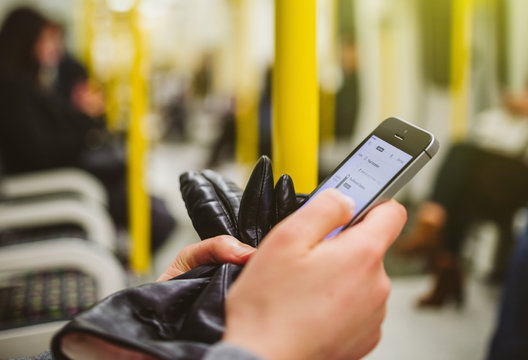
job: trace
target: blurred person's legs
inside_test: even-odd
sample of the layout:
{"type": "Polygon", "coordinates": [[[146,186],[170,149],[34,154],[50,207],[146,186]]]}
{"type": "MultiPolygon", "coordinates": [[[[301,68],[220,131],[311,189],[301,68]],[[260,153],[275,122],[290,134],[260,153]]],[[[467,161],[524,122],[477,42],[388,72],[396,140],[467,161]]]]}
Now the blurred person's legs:
{"type": "Polygon", "coordinates": [[[476,180],[474,169],[477,165],[477,154],[472,151],[476,148],[463,144],[452,146],[439,171],[433,187],[433,191],[430,201],[423,204],[417,212],[413,227],[406,237],[407,241],[400,247],[403,253],[411,255],[416,254],[429,254],[445,244],[452,252],[457,253],[464,234],[459,231],[465,228],[460,224],[469,223],[473,212],[468,208],[473,205],[471,199],[475,184],[471,184],[476,180]]]}
{"type": "Polygon", "coordinates": [[[525,189],[528,178],[528,167],[520,159],[503,156],[480,149],[470,144],[459,144],[452,147],[441,168],[434,186],[431,202],[426,204],[418,211],[415,225],[408,235],[408,241],[402,246],[404,254],[424,254],[430,257],[429,262],[435,274],[435,285],[428,295],[421,299],[420,306],[439,306],[452,299],[461,304],[463,290],[462,267],[460,261],[460,251],[472,225],[479,220],[491,220],[497,223],[501,232],[501,243],[499,249],[496,273],[500,273],[506,262],[502,258],[509,253],[508,249],[511,242],[511,222],[514,212],[528,200],[528,193],[525,189]]]}
{"type": "MultiPolygon", "coordinates": [[[[151,195],[149,196],[150,206],[151,236],[151,249],[155,251],[163,245],[177,225],[176,221],[167,208],[165,202],[159,198],[151,195]]],[[[128,196],[126,180],[123,176],[120,181],[114,181],[105,185],[109,195],[109,211],[117,227],[124,229],[128,229],[129,222],[128,203],[128,196]]]]}
{"type": "Polygon", "coordinates": [[[492,220],[499,225],[506,224],[510,225],[513,214],[526,203],[528,196],[526,185],[528,181],[528,167],[521,159],[495,154],[468,144],[461,144],[453,147],[442,168],[435,186],[432,200],[442,205],[447,210],[447,219],[444,232],[445,236],[445,247],[451,252],[458,254],[473,222],[479,220],[492,220]]]}
{"type": "Polygon", "coordinates": [[[528,282],[525,275],[528,274],[528,227],[521,238],[519,238],[513,253],[512,261],[503,295],[497,327],[493,338],[491,344],[488,356],[488,360],[510,359],[521,359],[526,358],[528,351],[528,282]]]}
{"type": "Polygon", "coordinates": [[[209,168],[215,168],[223,161],[233,161],[235,154],[236,132],[236,118],[233,110],[229,110],[222,115],[221,120],[221,125],[222,127],[220,135],[214,143],[206,166],[209,168]]]}
{"type": "Polygon", "coordinates": [[[428,201],[420,206],[415,216],[415,219],[411,231],[405,235],[402,243],[398,245],[397,250],[400,254],[407,256],[420,256],[429,257],[439,246],[442,240],[441,234],[446,222],[446,209],[437,202],[428,201]]]}

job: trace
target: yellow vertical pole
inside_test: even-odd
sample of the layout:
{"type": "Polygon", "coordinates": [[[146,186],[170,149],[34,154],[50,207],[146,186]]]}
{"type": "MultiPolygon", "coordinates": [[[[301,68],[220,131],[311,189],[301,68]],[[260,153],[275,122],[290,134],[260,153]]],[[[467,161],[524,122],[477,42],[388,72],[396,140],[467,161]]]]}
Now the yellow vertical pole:
{"type": "Polygon", "coordinates": [[[450,74],[451,108],[451,134],[454,141],[462,140],[465,137],[467,130],[468,102],[469,98],[470,73],[470,57],[472,17],[473,4],[474,0],[452,0],[452,22],[451,39],[450,74]]]}
{"type": "Polygon", "coordinates": [[[318,98],[316,52],[316,0],[275,0],[275,59],[273,77],[273,137],[272,141],[273,153],[274,171],[277,176],[283,173],[289,173],[295,181],[296,189],[301,192],[311,192],[317,184],[317,163],[319,130],[318,119],[318,98]]]}
{"type": "Polygon", "coordinates": [[[506,34],[508,38],[506,42],[507,60],[507,82],[508,90],[512,92],[523,92],[526,88],[526,64],[527,58],[526,45],[526,37],[527,31],[525,15],[528,6],[526,0],[505,0],[506,14],[506,34]]]}
{"type": "Polygon", "coordinates": [[[319,100],[320,106],[320,140],[329,143],[333,143],[334,141],[335,126],[336,106],[336,92],[332,90],[326,89],[321,88],[319,100]]]}
{"type": "Polygon", "coordinates": [[[250,21],[247,16],[247,12],[248,0],[232,0],[231,3],[233,11],[235,53],[234,62],[236,105],[236,152],[237,162],[243,164],[251,164],[256,160],[258,151],[258,90],[255,79],[256,75],[248,56],[247,50],[250,39],[248,38],[250,21]]]}
{"type": "Polygon", "coordinates": [[[130,231],[132,239],[132,248],[130,260],[132,269],[139,274],[145,273],[149,270],[150,262],[150,230],[149,199],[145,189],[145,160],[147,149],[147,143],[145,119],[148,112],[147,73],[147,57],[143,34],[139,22],[137,6],[131,12],[131,28],[134,45],[134,55],[130,79],[131,92],[130,111],[130,125],[128,135],[129,152],[128,165],[128,178],[130,231]]]}

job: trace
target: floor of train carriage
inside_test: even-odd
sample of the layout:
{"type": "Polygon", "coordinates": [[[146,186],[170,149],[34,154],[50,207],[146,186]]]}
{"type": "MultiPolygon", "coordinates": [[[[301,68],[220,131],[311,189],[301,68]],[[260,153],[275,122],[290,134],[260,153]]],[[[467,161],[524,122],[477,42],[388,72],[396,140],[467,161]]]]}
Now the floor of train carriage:
{"type": "MultiPolygon", "coordinates": [[[[417,310],[414,305],[417,298],[429,288],[431,279],[421,272],[421,266],[395,259],[396,255],[388,253],[388,274],[400,274],[392,277],[392,292],[388,302],[387,316],[383,328],[383,336],[379,346],[365,359],[374,360],[404,359],[453,360],[484,359],[487,351],[489,340],[495,324],[500,288],[487,285],[481,278],[473,274],[468,277],[465,306],[461,309],[449,306],[439,310],[417,310]]],[[[161,143],[152,149],[149,158],[149,180],[152,190],[166,199],[170,208],[178,218],[179,226],[177,231],[170,240],[154,257],[153,274],[159,275],[182,247],[198,240],[187,214],[179,192],[178,176],[187,169],[202,169],[209,152],[209,142],[206,138],[197,141],[180,143],[161,143]]],[[[231,178],[243,187],[247,174],[243,173],[233,164],[222,165],[218,171],[231,178]]]]}

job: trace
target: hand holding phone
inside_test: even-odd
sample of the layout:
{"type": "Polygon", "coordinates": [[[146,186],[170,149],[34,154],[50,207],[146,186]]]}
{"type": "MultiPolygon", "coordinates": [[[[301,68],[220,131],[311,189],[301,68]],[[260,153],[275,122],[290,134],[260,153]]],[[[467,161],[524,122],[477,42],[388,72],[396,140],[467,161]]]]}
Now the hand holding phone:
{"type": "Polygon", "coordinates": [[[335,188],[355,201],[355,213],[349,224],[334,231],[327,237],[332,237],[343,229],[358,221],[370,208],[383,201],[392,198],[438,151],[439,143],[431,133],[403,120],[393,117],[385,120],[368,136],[361,143],[310,195],[307,203],[317,194],[327,188],[335,188]]]}

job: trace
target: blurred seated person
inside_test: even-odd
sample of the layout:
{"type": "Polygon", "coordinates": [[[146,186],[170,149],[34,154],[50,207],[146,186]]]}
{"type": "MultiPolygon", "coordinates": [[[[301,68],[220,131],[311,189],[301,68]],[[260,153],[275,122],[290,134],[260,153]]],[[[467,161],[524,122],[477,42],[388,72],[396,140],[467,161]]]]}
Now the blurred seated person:
{"type": "Polygon", "coordinates": [[[235,157],[236,133],[236,102],[235,98],[229,99],[229,104],[226,110],[221,113],[220,120],[221,131],[220,134],[213,144],[206,166],[208,168],[217,168],[222,162],[233,161],[235,157]]]}
{"type": "MultiPolygon", "coordinates": [[[[0,32],[0,106],[2,113],[0,124],[0,152],[5,173],[12,174],[66,167],[79,167],[95,175],[107,189],[109,200],[109,211],[117,227],[126,227],[128,223],[125,156],[123,148],[105,140],[107,133],[102,121],[105,105],[101,91],[95,90],[89,85],[84,67],[70,57],[63,58],[62,31],[60,27],[30,8],[23,7],[14,10],[6,18],[0,32]]],[[[152,242],[154,247],[160,245],[174,228],[175,222],[160,199],[152,198],[152,242]]]]}
{"type": "Polygon", "coordinates": [[[213,55],[210,53],[204,53],[199,62],[198,66],[193,75],[192,80],[192,94],[194,98],[199,99],[204,99],[211,93],[213,85],[214,61],[213,55]]]}
{"type": "Polygon", "coordinates": [[[357,48],[353,34],[347,34],[342,37],[340,51],[341,49],[341,65],[343,76],[343,81],[336,95],[335,104],[335,136],[337,140],[349,141],[353,135],[356,128],[359,103],[359,94],[358,61],[357,48]]]}
{"type": "Polygon", "coordinates": [[[503,98],[504,106],[484,112],[478,117],[472,141],[453,145],[449,151],[439,171],[430,201],[422,205],[418,211],[414,226],[406,236],[407,240],[399,248],[403,254],[426,256],[435,275],[434,288],[418,302],[420,306],[440,306],[451,301],[462,304],[464,284],[460,258],[463,245],[473,225],[483,220],[492,221],[498,226],[500,234],[498,251],[496,255],[496,268],[491,276],[493,280],[503,277],[513,238],[512,223],[514,214],[528,202],[528,166],[524,158],[524,153],[528,144],[528,90],[518,94],[508,95],[503,98]]]}

